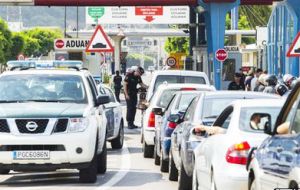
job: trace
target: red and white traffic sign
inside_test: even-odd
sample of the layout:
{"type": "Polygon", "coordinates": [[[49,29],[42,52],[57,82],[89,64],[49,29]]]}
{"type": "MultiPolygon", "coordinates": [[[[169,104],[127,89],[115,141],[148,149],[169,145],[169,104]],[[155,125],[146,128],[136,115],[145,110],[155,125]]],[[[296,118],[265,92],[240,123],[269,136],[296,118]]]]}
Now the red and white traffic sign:
{"type": "Polygon", "coordinates": [[[113,52],[114,50],[110,42],[101,25],[98,25],[88,45],[87,44],[86,52],[113,52]]]}
{"type": "Polygon", "coordinates": [[[136,7],[135,8],[135,14],[138,16],[145,16],[144,20],[148,22],[152,22],[155,18],[152,17],[155,16],[162,16],[163,14],[163,7],[161,6],[138,6],[136,7]]]}
{"type": "Polygon", "coordinates": [[[224,49],[218,49],[215,54],[215,57],[218,61],[223,62],[228,58],[228,54],[226,50],[224,49]]]}
{"type": "Polygon", "coordinates": [[[177,63],[176,58],[172,57],[169,57],[166,62],[167,62],[167,65],[171,67],[174,67],[176,64],[177,63]]]}
{"type": "Polygon", "coordinates": [[[294,40],[292,45],[288,51],[287,56],[288,57],[300,57],[300,32],[299,32],[296,37],[295,40],[294,40]]]}

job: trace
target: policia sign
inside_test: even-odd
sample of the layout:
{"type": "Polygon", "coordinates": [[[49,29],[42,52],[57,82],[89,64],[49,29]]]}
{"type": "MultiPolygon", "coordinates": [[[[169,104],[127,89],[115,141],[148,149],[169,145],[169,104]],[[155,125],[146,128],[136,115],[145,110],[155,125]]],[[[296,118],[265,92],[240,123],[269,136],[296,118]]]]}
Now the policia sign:
{"type": "Polygon", "coordinates": [[[54,46],[55,50],[85,50],[90,40],[88,39],[75,39],[69,38],[71,39],[56,39],[54,42],[54,46]]]}

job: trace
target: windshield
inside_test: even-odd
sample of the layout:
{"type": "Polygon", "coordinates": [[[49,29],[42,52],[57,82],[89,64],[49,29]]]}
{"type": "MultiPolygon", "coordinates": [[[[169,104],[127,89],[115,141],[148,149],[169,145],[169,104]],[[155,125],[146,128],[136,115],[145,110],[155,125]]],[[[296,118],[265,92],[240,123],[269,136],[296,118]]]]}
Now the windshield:
{"type": "Polygon", "coordinates": [[[268,122],[268,117],[262,115],[270,115],[271,117],[271,124],[272,130],[274,126],[277,118],[281,109],[281,107],[252,107],[248,108],[242,108],[241,111],[239,126],[241,130],[251,132],[263,132],[264,130],[265,123],[268,122]],[[253,127],[254,117],[256,115],[258,115],[259,119],[257,120],[260,121],[255,123],[255,125],[258,127],[254,129],[253,127]]]}
{"type": "Polygon", "coordinates": [[[162,108],[166,108],[171,100],[175,93],[181,89],[173,89],[171,90],[165,90],[161,95],[157,103],[157,106],[162,108]]]}
{"type": "Polygon", "coordinates": [[[61,102],[87,103],[87,99],[85,93],[85,91],[81,77],[77,76],[67,75],[39,75],[35,74],[33,75],[9,75],[0,77],[0,101],[3,102],[18,101],[16,102],[30,101],[61,102]]]}
{"type": "Polygon", "coordinates": [[[180,83],[184,83],[201,84],[206,84],[206,82],[204,78],[199,76],[191,76],[167,75],[159,75],[161,76],[157,76],[157,78],[155,82],[154,91],[155,92],[159,85],[165,83],[163,82],[167,82],[169,84],[180,83]]]}
{"type": "Polygon", "coordinates": [[[176,110],[183,111],[185,111],[190,104],[193,99],[194,98],[198,95],[196,93],[194,94],[182,94],[178,103],[176,106],[176,110]]]}
{"type": "Polygon", "coordinates": [[[227,106],[232,102],[235,100],[237,100],[237,98],[230,98],[222,99],[210,98],[206,98],[204,101],[202,117],[202,119],[216,119],[226,107],[227,106]]]}

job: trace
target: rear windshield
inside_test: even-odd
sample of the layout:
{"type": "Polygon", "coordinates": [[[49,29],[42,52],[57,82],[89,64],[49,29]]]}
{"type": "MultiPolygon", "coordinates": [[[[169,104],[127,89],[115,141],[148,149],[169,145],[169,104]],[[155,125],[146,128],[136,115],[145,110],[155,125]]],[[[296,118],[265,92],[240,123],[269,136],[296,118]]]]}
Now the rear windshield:
{"type": "Polygon", "coordinates": [[[218,98],[220,99],[212,98],[206,98],[204,101],[202,117],[202,119],[212,119],[217,118],[226,107],[227,106],[232,102],[238,99],[236,98],[228,98],[224,99],[218,98]]]}
{"type": "Polygon", "coordinates": [[[252,122],[253,115],[258,114],[269,114],[271,117],[271,125],[273,129],[275,124],[275,123],[281,109],[280,107],[264,107],[266,108],[260,107],[253,107],[249,108],[242,108],[241,111],[240,119],[239,124],[240,129],[243,131],[258,133],[263,133],[264,131],[264,127],[266,123],[267,121],[268,123],[268,119],[267,117],[263,117],[261,116],[258,121],[259,122],[253,123],[253,120],[252,122]],[[257,129],[253,129],[253,127],[251,127],[255,124],[256,127],[257,125],[257,129]]]}
{"type": "Polygon", "coordinates": [[[206,84],[206,82],[204,78],[199,76],[187,76],[169,75],[159,75],[161,76],[157,76],[154,87],[154,92],[156,91],[159,85],[165,83],[163,82],[167,82],[169,84],[180,83],[184,83],[201,84],[206,84]]]}
{"type": "Polygon", "coordinates": [[[189,105],[190,103],[193,99],[194,98],[198,95],[196,94],[182,94],[179,101],[178,102],[176,106],[176,110],[183,111],[185,111],[189,105]]]}
{"type": "Polygon", "coordinates": [[[181,89],[173,89],[171,90],[165,90],[161,95],[157,103],[157,106],[162,108],[166,108],[171,100],[175,93],[181,89]]]}

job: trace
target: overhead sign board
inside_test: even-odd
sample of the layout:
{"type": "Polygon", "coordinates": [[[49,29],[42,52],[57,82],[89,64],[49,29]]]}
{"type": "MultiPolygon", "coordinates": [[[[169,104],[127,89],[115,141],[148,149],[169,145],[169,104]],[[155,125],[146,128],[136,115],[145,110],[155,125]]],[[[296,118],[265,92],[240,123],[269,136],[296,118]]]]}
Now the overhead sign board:
{"type": "Polygon", "coordinates": [[[128,40],[127,42],[127,46],[131,46],[129,47],[136,46],[152,46],[153,44],[153,42],[149,40],[128,40]]]}
{"type": "Polygon", "coordinates": [[[57,50],[85,50],[89,42],[89,39],[74,39],[70,38],[68,39],[58,39],[54,40],[54,49],[57,50]]]}
{"type": "Polygon", "coordinates": [[[300,32],[299,32],[296,37],[292,45],[288,51],[287,56],[288,57],[300,57],[300,32]]]}
{"type": "Polygon", "coordinates": [[[137,6],[135,7],[86,7],[86,24],[95,24],[99,23],[104,24],[189,24],[189,6],[137,6]]]}
{"type": "Polygon", "coordinates": [[[86,48],[86,52],[112,52],[114,51],[112,46],[110,42],[101,25],[98,25],[93,35],[86,48]]]}

